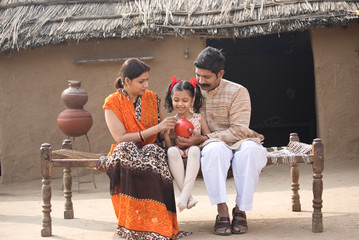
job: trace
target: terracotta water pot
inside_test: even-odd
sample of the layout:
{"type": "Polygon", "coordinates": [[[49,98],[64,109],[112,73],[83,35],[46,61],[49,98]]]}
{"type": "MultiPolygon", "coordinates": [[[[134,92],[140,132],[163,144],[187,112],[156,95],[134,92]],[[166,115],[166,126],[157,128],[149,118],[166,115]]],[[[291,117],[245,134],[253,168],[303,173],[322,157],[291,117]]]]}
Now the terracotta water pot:
{"type": "Polygon", "coordinates": [[[73,137],[81,136],[85,134],[89,131],[92,126],[93,121],[92,117],[90,113],[83,109],[83,107],[86,103],[88,99],[88,95],[81,87],[81,81],[68,80],[69,88],[65,89],[61,94],[61,98],[67,107],[67,109],[63,111],[58,115],[57,119],[57,123],[61,131],[68,136],[73,137]]]}
{"type": "Polygon", "coordinates": [[[61,99],[65,104],[68,108],[75,109],[83,109],[83,106],[87,103],[88,97],[87,93],[81,88],[81,81],[69,80],[68,83],[69,87],[63,91],[61,95],[61,99]]]}

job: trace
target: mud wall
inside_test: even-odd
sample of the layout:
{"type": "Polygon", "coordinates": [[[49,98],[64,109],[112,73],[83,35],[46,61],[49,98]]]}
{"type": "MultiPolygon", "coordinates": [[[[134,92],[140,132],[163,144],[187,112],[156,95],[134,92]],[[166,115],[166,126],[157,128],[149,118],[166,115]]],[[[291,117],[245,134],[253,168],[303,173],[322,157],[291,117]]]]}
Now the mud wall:
{"type": "MultiPolygon", "coordinates": [[[[156,91],[163,99],[172,74],[187,80],[194,75],[193,62],[198,53],[205,47],[205,40],[197,38],[167,38],[158,40],[106,40],[75,43],[64,45],[41,47],[29,50],[0,55],[0,157],[2,172],[0,182],[21,181],[40,178],[39,149],[42,143],[50,143],[53,149],[61,148],[61,143],[66,137],[59,129],[56,122],[58,114],[66,108],[60,98],[62,91],[67,88],[67,80],[81,80],[83,89],[88,93],[89,99],[84,108],[92,114],[94,123],[88,134],[93,152],[106,153],[113,141],[105,123],[102,105],[105,97],[115,91],[113,83],[123,61],[77,64],[73,61],[80,59],[99,59],[137,57],[155,57],[151,60],[145,60],[151,67],[149,89],[156,91]],[[184,50],[189,49],[189,56],[185,57],[184,50]]],[[[353,25],[346,28],[339,27],[314,29],[311,34],[315,73],[318,136],[324,140],[326,161],[339,158],[358,158],[359,148],[359,110],[359,99],[356,95],[359,91],[359,52],[355,49],[359,49],[359,25],[353,25]]],[[[84,135],[75,139],[75,149],[88,152],[88,144],[84,135]]],[[[59,178],[62,174],[62,169],[54,169],[53,176],[59,178]]]]}
{"type": "MultiPolygon", "coordinates": [[[[41,47],[29,50],[0,55],[0,149],[0,157],[2,172],[1,180],[3,183],[13,181],[24,181],[41,177],[40,170],[39,149],[42,143],[50,143],[53,149],[61,148],[61,143],[67,136],[60,131],[57,125],[57,117],[60,112],[66,109],[60,98],[62,91],[68,87],[67,80],[78,80],[82,82],[82,88],[87,92],[89,99],[84,108],[93,115],[93,125],[88,134],[93,152],[104,153],[109,150],[110,145],[113,141],[105,122],[102,106],[105,98],[114,91],[113,83],[123,61],[111,62],[77,64],[73,61],[80,59],[99,59],[137,57],[155,57],[151,60],[144,61],[151,66],[149,85],[149,89],[156,91],[163,99],[167,88],[173,74],[186,80],[195,75],[193,63],[195,58],[205,45],[205,41],[198,38],[168,38],[157,40],[111,40],[91,41],[65,45],[41,47]],[[190,50],[187,58],[184,53],[185,49],[190,50]]],[[[85,135],[75,139],[75,149],[82,151],[88,151],[88,145],[85,135]]],[[[61,176],[61,169],[54,169],[53,177],[61,176]]]]}
{"type": "Polygon", "coordinates": [[[359,147],[359,106],[359,99],[358,95],[359,89],[359,24],[346,27],[324,28],[312,30],[311,34],[315,73],[317,118],[319,135],[323,140],[325,144],[325,153],[328,159],[354,158],[358,159],[359,147]]]}

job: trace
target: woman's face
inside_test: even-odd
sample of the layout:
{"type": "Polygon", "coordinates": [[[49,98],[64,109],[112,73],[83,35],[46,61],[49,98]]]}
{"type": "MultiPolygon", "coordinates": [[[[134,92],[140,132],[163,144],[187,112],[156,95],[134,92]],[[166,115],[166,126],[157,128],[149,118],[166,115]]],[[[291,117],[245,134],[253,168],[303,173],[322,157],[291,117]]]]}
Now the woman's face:
{"type": "Polygon", "coordinates": [[[131,80],[129,78],[125,78],[124,85],[125,85],[124,88],[128,93],[131,97],[136,97],[139,95],[143,95],[148,87],[149,73],[150,72],[145,72],[138,77],[131,80]]]}
{"type": "Polygon", "coordinates": [[[177,90],[173,90],[172,97],[172,104],[174,109],[179,115],[183,115],[190,111],[190,109],[194,101],[194,97],[191,97],[190,92],[186,90],[182,91],[177,90]]]}

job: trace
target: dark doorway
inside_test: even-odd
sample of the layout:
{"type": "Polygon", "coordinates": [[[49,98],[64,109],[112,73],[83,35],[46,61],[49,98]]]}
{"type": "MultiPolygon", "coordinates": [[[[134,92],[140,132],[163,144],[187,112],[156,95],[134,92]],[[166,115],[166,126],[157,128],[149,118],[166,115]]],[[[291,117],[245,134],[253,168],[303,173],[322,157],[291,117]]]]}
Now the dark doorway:
{"type": "Polygon", "coordinates": [[[290,33],[283,33],[254,38],[240,39],[208,39],[206,44],[223,50],[226,57],[226,65],[224,78],[240,84],[246,87],[249,91],[251,97],[252,113],[250,128],[264,135],[265,137],[264,146],[284,146],[288,144],[289,134],[292,132],[298,132],[301,142],[311,143],[316,136],[315,86],[313,60],[309,32],[294,32],[290,33]]]}

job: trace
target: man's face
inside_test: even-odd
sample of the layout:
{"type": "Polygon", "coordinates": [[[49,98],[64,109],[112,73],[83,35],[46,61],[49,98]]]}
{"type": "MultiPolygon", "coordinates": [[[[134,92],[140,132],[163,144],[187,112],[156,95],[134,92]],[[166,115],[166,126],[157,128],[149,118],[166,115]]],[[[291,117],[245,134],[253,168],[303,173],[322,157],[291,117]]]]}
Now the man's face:
{"type": "Polygon", "coordinates": [[[210,91],[214,89],[219,85],[222,78],[224,74],[224,70],[221,70],[218,74],[218,76],[214,73],[209,70],[205,69],[196,68],[195,71],[197,80],[198,80],[202,90],[206,91],[210,91]]]}

